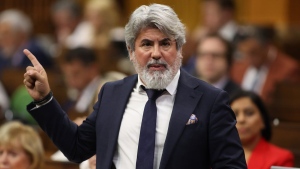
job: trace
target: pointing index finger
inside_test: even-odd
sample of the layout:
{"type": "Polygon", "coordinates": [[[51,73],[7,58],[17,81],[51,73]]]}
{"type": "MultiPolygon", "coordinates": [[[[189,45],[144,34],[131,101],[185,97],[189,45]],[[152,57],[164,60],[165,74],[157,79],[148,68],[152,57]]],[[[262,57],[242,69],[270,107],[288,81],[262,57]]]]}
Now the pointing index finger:
{"type": "Polygon", "coordinates": [[[41,65],[34,55],[27,49],[24,49],[23,52],[28,58],[31,62],[34,67],[38,69],[43,69],[42,65],[41,65]]]}

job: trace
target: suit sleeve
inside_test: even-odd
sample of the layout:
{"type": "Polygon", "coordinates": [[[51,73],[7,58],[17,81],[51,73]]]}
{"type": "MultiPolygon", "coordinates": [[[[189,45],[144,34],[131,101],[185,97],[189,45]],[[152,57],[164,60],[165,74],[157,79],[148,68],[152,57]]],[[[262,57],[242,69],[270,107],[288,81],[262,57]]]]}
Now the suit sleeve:
{"type": "Polygon", "coordinates": [[[103,87],[98,97],[98,102],[94,105],[94,110],[90,116],[79,126],[78,126],[68,118],[68,116],[62,109],[56,100],[54,99],[47,104],[36,109],[32,108],[36,106],[31,102],[27,107],[28,112],[32,115],[42,129],[51,139],[54,143],[63,153],[69,160],[75,162],[79,163],[89,158],[95,154],[96,150],[96,133],[95,128],[96,122],[96,118],[102,95],[104,88],[103,87]]]}
{"type": "Polygon", "coordinates": [[[212,169],[245,169],[247,168],[245,160],[244,152],[240,141],[236,127],[235,128],[236,123],[235,116],[231,109],[228,105],[228,95],[223,91],[221,91],[216,98],[210,115],[209,134],[210,161],[212,169]]]}

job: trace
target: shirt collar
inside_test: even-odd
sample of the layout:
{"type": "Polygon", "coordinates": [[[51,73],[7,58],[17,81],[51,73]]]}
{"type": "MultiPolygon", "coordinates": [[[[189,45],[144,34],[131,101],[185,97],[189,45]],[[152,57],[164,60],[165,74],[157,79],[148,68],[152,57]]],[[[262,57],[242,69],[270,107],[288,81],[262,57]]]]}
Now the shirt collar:
{"type": "MultiPolygon", "coordinates": [[[[176,94],[177,90],[178,83],[180,75],[180,68],[178,71],[171,82],[170,83],[166,88],[166,89],[171,96],[172,94],[172,96],[176,94]]],[[[140,92],[144,92],[144,90],[139,86],[143,85],[143,82],[141,80],[139,74],[138,76],[138,81],[136,87],[136,89],[140,92]]]]}

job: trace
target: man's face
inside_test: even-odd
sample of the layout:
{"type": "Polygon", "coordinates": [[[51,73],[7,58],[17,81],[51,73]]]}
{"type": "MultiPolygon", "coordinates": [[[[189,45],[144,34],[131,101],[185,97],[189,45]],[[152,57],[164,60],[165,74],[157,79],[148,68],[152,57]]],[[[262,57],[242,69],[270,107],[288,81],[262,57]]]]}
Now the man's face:
{"type": "Polygon", "coordinates": [[[71,87],[81,91],[90,83],[91,79],[90,75],[91,69],[90,70],[89,66],[85,66],[79,61],[75,60],[69,63],[65,63],[62,67],[66,82],[68,87],[71,87]]]}
{"type": "Polygon", "coordinates": [[[216,2],[208,1],[210,2],[205,2],[202,11],[203,11],[203,15],[204,25],[208,28],[211,33],[216,32],[221,28],[225,21],[225,18],[226,12],[220,8],[220,7],[216,2]]]}
{"type": "Polygon", "coordinates": [[[71,33],[75,28],[77,24],[77,22],[75,18],[73,17],[72,16],[68,10],[59,10],[52,14],[52,19],[55,26],[58,32],[59,31],[64,31],[68,33],[71,33]]]}
{"type": "Polygon", "coordinates": [[[260,42],[255,39],[251,38],[248,39],[243,41],[238,44],[238,49],[242,56],[243,57],[249,61],[251,65],[258,68],[264,64],[266,62],[268,54],[268,48],[266,45],[262,45],[260,42]]]}
{"type": "Polygon", "coordinates": [[[0,23],[0,48],[4,55],[9,56],[13,55],[15,51],[19,46],[21,44],[22,38],[21,40],[22,35],[16,31],[14,31],[10,24],[6,23],[2,23],[1,25],[0,23]]]}
{"type": "Polygon", "coordinates": [[[198,75],[204,80],[210,83],[214,83],[227,74],[228,69],[228,65],[226,57],[226,48],[224,44],[220,39],[212,37],[213,38],[207,38],[202,41],[198,46],[197,50],[196,69],[198,75]]]}
{"type": "Polygon", "coordinates": [[[173,79],[181,65],[181,61],[182,57],[180,52],[177,51],[175,39],[169,37],[162,33],[159,29],[151,28],[144,28],[138,35],[135,42],[135,51],[129,49],[130,53],[130,58],[133,63],[135,68],[141,79],[147,88],[162,89],[166,88],[167,86],[173,79]]]}

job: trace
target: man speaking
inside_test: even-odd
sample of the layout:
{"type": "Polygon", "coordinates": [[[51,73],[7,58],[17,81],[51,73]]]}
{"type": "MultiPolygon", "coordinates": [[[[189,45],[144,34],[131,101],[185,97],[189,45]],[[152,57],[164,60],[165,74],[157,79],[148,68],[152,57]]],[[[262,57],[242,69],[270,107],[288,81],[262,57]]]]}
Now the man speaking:
{"type": "Polygon", "coordinates": [[[27,50],[23,50],[31,61],[33,66],[27,67],[24,77],[24,84],[34,101],[28,105],[27,109],[57,146],[70,161],[80,162],[89,158],[95,154],[97,155],[97,169],[108,169],[112,168],[123,169],[223,169],[246,169],[246,165],[243,151],[235,125],[236,123],[234,114],[227,104],[229,98],[225,92],[215,88],[202,81],[198,80],[180,69],[182,57],[182,47],[185,42],[185,29],[174,11],[168,6],[156,4],[147,6],[143,5],[135,10],[125,28],[125,36],[130,58],[136,70],[137,74],[119,81],[106,83],[98,95],[98,101],[94,106],[94,112],[79,126],[72,122],[61,108],[53,96],[48,82],[46,72],[35,57],[27,50]]]}

